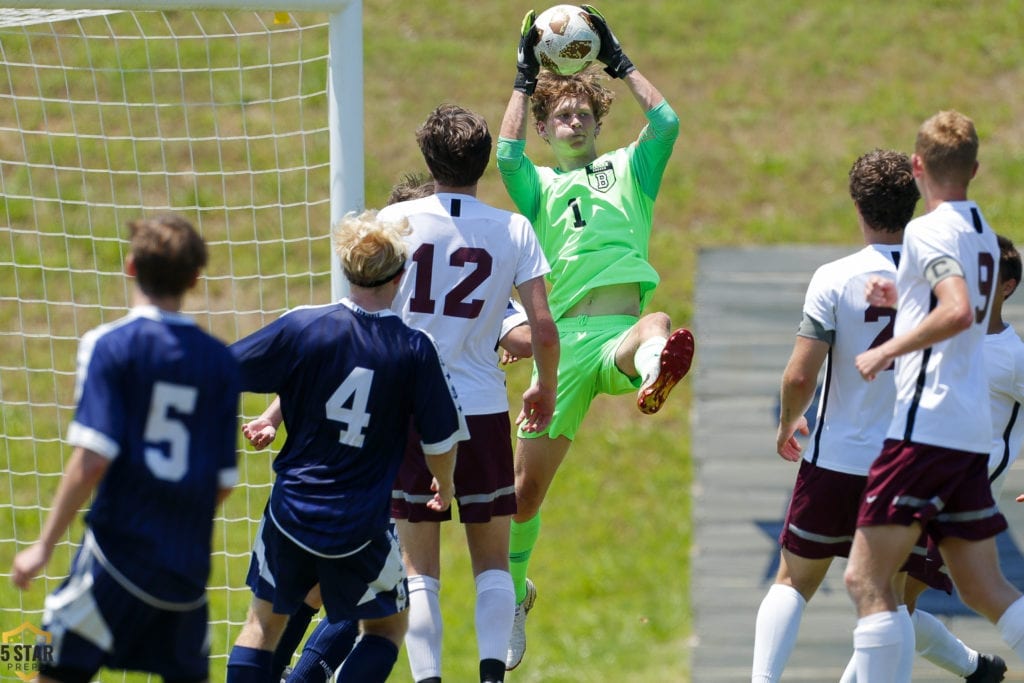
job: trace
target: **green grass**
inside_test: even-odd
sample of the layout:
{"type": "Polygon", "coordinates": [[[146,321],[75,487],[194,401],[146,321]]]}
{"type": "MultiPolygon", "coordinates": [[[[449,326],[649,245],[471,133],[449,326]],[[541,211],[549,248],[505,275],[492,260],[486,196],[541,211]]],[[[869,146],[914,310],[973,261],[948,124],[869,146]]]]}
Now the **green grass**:
{"type": "MultiPolygon", "coordinates": [[[[918,123],[939,109],[956,108],[975,118],[981,137],[981,168],[971,191],[996,229],[1020,241],[1024,175],[1024,51],[1021,1],[797,2],[654,1],[600,4],[633,61],[659,88],[681,116],[682,130],[657,203],[651,259],[663,277],[650,310],[665,310],[679,325],[691,320],[696,262],[703,247],[797,242],[855,244],[859,239],[846,187],[846,172],[857,155],[875,146],[911,150],[918,123]]],[[[687,681],[691,536],[690,387],[686,383],[660,415],[644,419],[625,397],[599,397],[551,490],[531,571],[541,595],[530,619],[530,652],[509,681],[687,681]]],[[[72,402],[70,371],[76,337],[90,327],[121,314],[125,292],[119,273],[123,247],[115,229],[128,217],[104,207],[112,190],[102,183],[71,183],[63,200],[86,203],[88,219],[58,230],[58,207],[17,198],[30,189],[50,193],[55,177],[41,167],[29,173],[3,174],[0,210],[0,333],[0,383],[0,573],[7,570],[15,545],[33,540],[57,479],[72,402]],[[68,304],[15,306],[10,297],[41,298],[102,305],[94,310],[68,304]],[[69,275],[67,266],[97,258],[101,272],[69,275]],[[80,227],[91,224],[101,239],[83,239],[80,227]]],[[[414,141],[415,128],[436,104],[453,101],[485,114],[496,136],[513,77],[516,30],[528,4],[436,0],[424,3],[364,2],[366,204],[379,207],[400,175],[424,168],[414,141]]],[[[202,287],[214,310],[200,319],[224,339],[232,340],[288,306],[327,300],[326,207],[305,203],[303,179],[255,176],[224,185],[206,178],[142,176],[132,189],[140,206],[169,201],[201,219],[214,255],[202,287]],[[269,196],[279,204],[228,220],[215,207],[224,202],[241,205],[269,196]],[[231,247],[228,241],[267,239],[276,231],[284,241],[276,245],[231,247]]],[[[303,71],[249,72],[246,77],[188,81],[188,93],[241,92],[249,104],[243,117],[168,111],[203,131],[265,133],[269,120],[258,102],[287,80],[302,82],[310,98],[278,115],[322,121],[326,115],[321,88],[325,63],[303,71]]],[[[445,675],[450,682],[475,680],[476,652],[472,621],[472,582],[460,527],[451,524],[444,536],[445,675]]],[[[170,162],[204,173],[218,164],[303,157],[324,162],[327,146],[317,137],[247,147],[226,140],[193,160],[172,144],[170,162]]],[[[212,612],[238,623],[249,599],[241,587],[252,525],[238,520],[218,527],[216,543],[238,556],[215,561],[213,582],[239,588],[213,596],[212,612]]],[[[225,508],[228,519],[258,517],[270,477],[266,455],[246,453],[242,477],[257,487],[237,491],[225,508]]],[[[603,150],[632,141],[643,121],[627,90],[616,82],[617,100],[600,136],[603,150]]],[[[52,577],[22,597],[0,580],[0,625],[5,631],[37,615],[52,577]]],[[[103,154],[93,141],[36,136],[27,153],[34,161],[103,154]]],[[[103,84],[113,92],[138,88],[130,68],[171,63],[166,52],[144,52],[140,43],[103,84]]],[[[19,109],[19,120],[33,130],[62,130],[68,113],[52,102],[46,110],[19,109]]],[[[223,657],[238,628],[219,625],[213,630],[214,680],[223,678],[223,657]]],[[[115,144],[116,157],[140,155],[140,171],[159,167],[157,146],[115,144]]],[[[481,198],[506,208],[511,206],[493,167],[482,180],[481,198]]],[[[23,75],[0,73],[0,92],[32,85],[23,75]]],[[[522,364],[509,370],[510,395],[514,398],[528,379],[522,364]]],[[[93,63],[110,67],[109,44],[91,41],[93,63]]],[[[539,138],[531,134],[527,151],[540,163],[552,162],[539,138]]],[[[144,125],[126,114],[106,120],[112,131],[144,125]]],[[[4,36],[4,55],[23,58],[28,48],[4,36]]],[[[59,577],[70,557],[63,545],[49,574],[59,577]]],[[[15,155],[10,139],[0,135],[0,160],[15,155]]],[[[74,78],[46,88],[82,89],[89,84],[74,78]]],[[[391,680],[409,680],[403,654],[391,680]]],[[[172,13],[169,28],[187,25],[189,13],[172,13]]],[[[245,64],[262,63],[266,49],[244,56],[245,64]]],[[[56,50],[54,41],[38,40],[34,51],[56,50]]],[[[218,52],[210,56],[215,66],[233,58],[218,52]]],[[[261,397],[247,404],[247,414],[259,412],[261,397]]]]}

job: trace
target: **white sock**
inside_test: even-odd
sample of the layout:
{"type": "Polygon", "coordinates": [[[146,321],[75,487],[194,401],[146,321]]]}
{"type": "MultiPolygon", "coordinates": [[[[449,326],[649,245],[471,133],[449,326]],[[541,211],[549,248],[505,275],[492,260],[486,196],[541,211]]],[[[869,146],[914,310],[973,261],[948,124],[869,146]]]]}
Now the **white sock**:
{"type": "MultiPolygon", "coordinates": [[[[905,632],[903,626],[903,617],[897,612],[884,611],[860,618],[854,631],[854,642],[857,680],[875,683],[910,683],[910,676],[900,668],[908,657],[904,651],[908,650],[911,663],[913,656],[913,642],[905,642],[905,632]]],[[[907,624],[911,631],[913,625],[907,624]]]]}
{"type": "Polygon", "coordinates": [[[800,593],[790,586],[775,583],[770,588],[760,604],[756,619],[752,674],[752,683],[775,683],[779,681],[797,640],[801,619],[806,606],[806,601],[800,593]]]}
{"type": "Polygon", "coordinates": [[[899,680],[911,681],[913,667],[915,656],[916,639],[913,625],[908,608],[905,604],[900,604],[897,610],[897,618],[900,628],[904,645],[901,651],[902,655],[900,661],[897,678],[899,680]]]}
{"type": "Polygon", "coordinates": [[[644,385],[656,379],[660,371],[660,355],[667,342],[667,337],[656,336],[648,339],[639,345],[634,355],[634,366],[644,385]]]}
{"type": "Polygon", "coordinates": [[[505,660],[513,624],[516,603],[513,582],[510,572],[500,570],[486,570],[478,575],[475,580],[477,593],[475,615],[475,622],[480,660],[490,659],[505,660]]]}
{"type": "Polygon", "coordinates": [[[911,615],[915,636],[915,648],[918,654],[939,667],[952,673],[959,677],[965,678],[976,671],[978,664],[978,652],[968,647],[960,640],[938,619],[930,613],[917,609],[911,615]]]}
{"type": "Polygon", "coordinates": [[[996,624],[1005,643],[1011,647],[1020,659],[1024,659],[1024,597],[1020,597],[1007,608],[996,624]]]}
{"type": "Polygon", "coordinates": [[[441,649],[443,625],[439,599],[439,581],[432,577],[424,575],[408,577],[409,627],[404,639],[413,680],[419,681],[428,677],[441,677],[441,649]]]}

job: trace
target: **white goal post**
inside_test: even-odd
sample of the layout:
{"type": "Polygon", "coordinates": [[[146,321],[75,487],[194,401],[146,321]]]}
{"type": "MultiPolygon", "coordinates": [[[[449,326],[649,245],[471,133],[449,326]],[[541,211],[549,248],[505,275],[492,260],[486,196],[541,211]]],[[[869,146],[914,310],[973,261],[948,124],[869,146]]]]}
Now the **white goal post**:
{"type": "MultiPolygon", "coordinates": [[[[283,0],[272,7],[243,3],[116,0],[97,7],[87,1],[7,3],[0,17],[0,632],[40,623],[43,601],[66,573],[82,529],[79,521],[59,546],[45,574],[25,594],[14,589],[9,580],[12,556],[37,538],[70,450],[63,441],[73,412],[75,355],[79,338],[86,330],[124,315],[131,293],[122,272],[126,244],[125,223],[136,217],[170,210],[185,216],[201,231],[210,248],[210,263],[200,283],[186,301],[185,310],[221,339],[231,343],[298,305],[323,303],[344,293],[343,277],[330,245],[330,225],[348,211],[364,209],[362,1],[283,0]]],[[[223,680],[223,665],[250,599],[244,581],[253,534],[269,492],[272,458],[284,435],[266,453],[239,448],[240,485],[225,504],[216,523],[210,609],[211,680],[223,680]]],[[[265,407],[267,398],[245,395],[241,416],[249,420],[265,407]]],[[[0,661],[0,678],[11,678],[0,661]]]]}

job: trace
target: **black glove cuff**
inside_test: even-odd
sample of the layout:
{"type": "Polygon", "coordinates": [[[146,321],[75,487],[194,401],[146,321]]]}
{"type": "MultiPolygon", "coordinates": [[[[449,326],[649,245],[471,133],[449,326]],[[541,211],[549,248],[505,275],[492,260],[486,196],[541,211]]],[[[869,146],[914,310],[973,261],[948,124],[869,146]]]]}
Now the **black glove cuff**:
{"type": "Polygon", "coordinates": [[[518,71],[513,85],[513,89],[524,93],[525,95],[530,96],[534,93],[537,83],[536,77],[531,78],[521,72],[518,71]]]}
{"type": "Polygon", "coordinates": [[[628,57],[620,53],[617,60],[607,65],[605,71],[610,77],[621,79],[636,69],[628,57]]]}

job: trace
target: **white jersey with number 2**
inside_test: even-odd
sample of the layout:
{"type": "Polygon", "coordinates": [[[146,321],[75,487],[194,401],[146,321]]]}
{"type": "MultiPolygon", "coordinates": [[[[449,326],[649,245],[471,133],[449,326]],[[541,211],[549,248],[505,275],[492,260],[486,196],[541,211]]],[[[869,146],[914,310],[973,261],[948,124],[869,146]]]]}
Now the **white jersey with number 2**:
{"type": "Polygon", "coordinates": [[[382,209],[377,216],[382,220],[394,220],[401,216],[408,217],[413,233],[407,237],[410,263],[392,307],[409,326],[427,332],[435,341],[451,375],[461,405],[466,415],[494,414],[509,410],[503,372],[496,363],[495,350],[513,286],[547,274],[550,269],[529,222],[522,215],[492,207],[467,194],[441,193],[424,198],[393,204],[382,209]]]}
{"type": "Polygon", "coordinates": [[[871,463],[879,454],[892,413],[895,388],[892,369],[880,373],[874,382],[864,382],[853,362],[857,355],[891,338],[896,309],[870,306],[865,299],[865,289],[868,278],[874,275],[894,280],[902,246],[872,244],[855,253],[818,267],[807,289],[803,313],[821,325],[824,330],[834,332],[834,340],[826,361],[817,418],[804,455],[805,459],[821,467],[853,475],[866,476],[871,463]]]}

